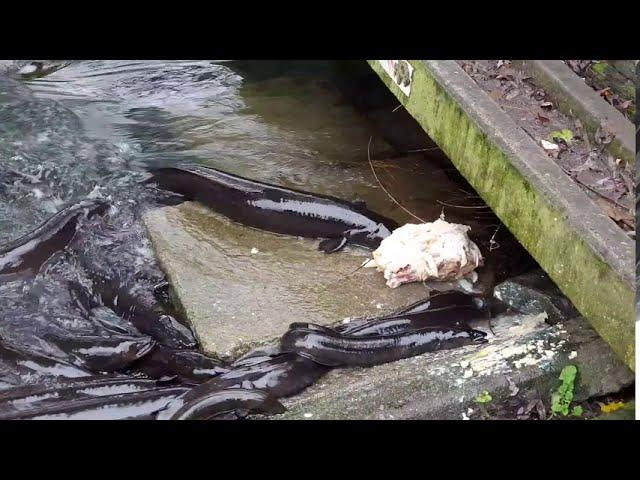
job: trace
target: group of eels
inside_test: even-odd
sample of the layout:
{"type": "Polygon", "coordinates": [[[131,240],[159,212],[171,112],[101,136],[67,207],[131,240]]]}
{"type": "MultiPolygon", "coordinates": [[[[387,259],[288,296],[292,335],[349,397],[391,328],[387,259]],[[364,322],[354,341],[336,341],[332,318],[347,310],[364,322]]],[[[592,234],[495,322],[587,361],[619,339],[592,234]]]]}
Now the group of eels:
{"type": "MultiPolygon", "coordinates": [[[[459,292],[441,292],[392,314],[330,327],[304,322],[293,323],[275,345],[257,349],[228,364],[198,352],[196,339],[190,329],[158,298],[165,285],[148,292],[121,280],[118,274],[105,275],[84,251],[78,259],[91,283],[68,281],[69,293],[84,316],[101,324],[109,334],[81,336],[48,333],[43,340],[50,341],[69,355],[68,360],[26,353],[0,339],[0,361],[10,361],[24,370],[35,369],[45,372],[60,372],[55,383],[17,386],[0,391],[0,419],[219,419],[242,418],[252,414],[274,415],[286,411],[278,399],[300,393],[332,368],[368,367],[430,352],[486,342],[485,333],[469,327],[469,321],[489,315],[487,301],[459,292]]],[[[321,239],[319,250],[328,253],[337,252],[348,244],[374,249],[399,225],[367,209],[364,204],[258,182],[197,164],[153,169],[147,183],[181,196],[182,200],[196,201],[244,225],[276,233],[321,239]]],[[[71,245],[84,219],[107,212],[110,205],[103,199],[87,199],[64,209],[27,234],[0,247],[0,281],[10,281],[22,275],[34,275],[55,254],[71,245]]]]}

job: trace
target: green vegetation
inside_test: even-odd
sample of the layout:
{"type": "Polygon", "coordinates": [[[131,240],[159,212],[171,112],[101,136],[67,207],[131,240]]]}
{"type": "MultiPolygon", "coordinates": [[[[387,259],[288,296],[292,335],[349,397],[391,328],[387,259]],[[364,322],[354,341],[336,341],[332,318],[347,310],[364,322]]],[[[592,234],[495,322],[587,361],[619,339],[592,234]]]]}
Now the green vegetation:
{"type": "Polygon", "coordinates": [[[475,398],[475,402],[483,404],[486,403],[490,402],[492,400],[492,396],[486,391],[483,391],[482,393],[475,398]]]}
{"type": "Polygon", "coordinates": [[[572,416],[580,416],[582,413],[582,407],[578,406],[574,406],[573,409],[569,409],[573,400],[575,379],[577,374],[577,368],[573,365],[569,365],[564,367],[559,377],[562,382],[557,391],[552,394],[552,401],[551,410],[554,415],[559,414],[566,416],[568,416],[570,412],[572,416]]]}
{"type": "Polygon", "coordinates": [[[573,138],[573,132],[569,129],[564,129],[560,130],[554,131],[549,134],[549,138],[554,141],[558,138],[565,141],[568,145],[570,145],[573,138]]]}

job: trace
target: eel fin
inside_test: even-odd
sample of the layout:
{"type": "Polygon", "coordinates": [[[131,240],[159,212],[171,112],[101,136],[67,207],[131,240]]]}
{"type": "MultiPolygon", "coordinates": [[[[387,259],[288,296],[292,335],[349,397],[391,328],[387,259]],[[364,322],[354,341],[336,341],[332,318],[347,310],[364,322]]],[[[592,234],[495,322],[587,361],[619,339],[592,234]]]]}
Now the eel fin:
{"type": "Polygon", "coordinates": [[[339,237],[337,238],[332,238],[326,239],[321,241],[318,248],[322,251],[326,253],[333,253],[338,251],[345,247],[347,243],[347,237],[339,237]]]}

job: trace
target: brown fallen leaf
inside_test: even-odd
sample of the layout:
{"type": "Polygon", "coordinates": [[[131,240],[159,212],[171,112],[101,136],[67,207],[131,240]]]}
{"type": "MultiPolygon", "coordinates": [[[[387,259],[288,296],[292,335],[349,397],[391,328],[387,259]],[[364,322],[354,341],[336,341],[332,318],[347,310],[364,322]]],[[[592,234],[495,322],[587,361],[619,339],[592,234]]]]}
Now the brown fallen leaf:
{"type": "Polygon", "coordinates": [[[520,93],[519,89],[516,88],[511,90],[504,96],[505,100],[510,101],[517,97],[520,93]]]}
{"type": "Polygon", "coordinates": [[[550,120],[549,118],[544,116],[539,113],[537,115],[537,119],[542,125],[546,125],[550,120]]]}
{"type": "Polygon", "coordinates": [[[544,100],[546,96],[546,92],[542,89],[538,89],[534,91],[532,95],[535,100],[538,101],[542,101],[544,100]]]}
{"type": "Polygon", "coordinates": [[[591,144],[589,140],[589,136],[586,133],[582,123],[579,119],[576,118],[574,123],[575,127],[576,135],[575,133],[575,138],[579,138],[585,142],[586,150],[589,151],[591,150],[591,144]]]}
{"type": "Polygon", "coordinates": [[[567,65],[578,75],[583,77],[585,75],[587,68],[594,62],[591,60],[566,60],[567,65]]]}
{"type": "Polygon", "coordinates": [[[500,72],[496,77],[497,80],[514,81],[516,72],[512,69],[508,68],[502,68],[500,72]]]}
{"type": "Polygon", "coordinates": [[[611,96],[613,95],[613,93],[609,87],[607,87],[605,88],[597,91],[598,94],[606,99],[611,96]]]}
{"type": "Polygon", "coordinates": [[[604,145],[608,144],[612,142],[615,135],[605,127],[599,126],[594,136],[595,141],[599,145],[604,145]]]}
{"type": "Polygon", "coordinates": [[[546,410],[544,404],[541,399],[535,399],[530,401],[524,409],[519,409],[517,415],[524,417],[531,418],[531,414],[533,413],[534,409],[538,419],[543,421],[546,417],[546,410]]]}
{"type": "Polygon", "coordinates": [[[612,102],[616,108],[623,113],[624,113],[628,110],[632,103],[632,100],[629,100],[621,102],[617,101],[612,102]]]}
{"type": "Polygon", "coordinates": [[[497,100],[501,99],[503,94],[502,93],[500,90],[497,89],[492,91],[489,94],[491,98],[497,101],[497,100]]]}
{"type": "Polygon", "coordinates": [[[631,229],[635,229],[635,219],[633,215],[623,209],[618,207],[614,204],[604,198],[597,198],[596,202],[613,221],[617,223],[621,223],[625,225],[631,229]]]}

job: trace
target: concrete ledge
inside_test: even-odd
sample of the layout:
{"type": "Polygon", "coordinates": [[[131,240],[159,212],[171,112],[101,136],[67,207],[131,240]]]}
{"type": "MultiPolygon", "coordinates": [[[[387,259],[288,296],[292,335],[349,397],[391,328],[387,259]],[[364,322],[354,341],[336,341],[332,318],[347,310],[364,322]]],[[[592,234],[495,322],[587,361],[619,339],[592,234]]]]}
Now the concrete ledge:
{"type": "Polygon", "coordinates": [[[518,406],[527,404],[530,400],[542,399],[548,406],[552,392],[560,385],[558,378],[561,371],[567,364],[576,365],[578,372],[574,400],[578,401],[618,391],[634,382],[634,375],[613,353],[606,343],[580,318],[569,320],[564,325],[546,326],[540,316],[497,318],[494,327],[497,335],[489,344],[433,353],[366,369],[341,369],[332,371],[301,394],[283,402],[289,411],[275,419],[447,419],[480,418],[476,397],[486,390],[491,396],[491,408],[498,412],[507,410],[506,418],[514,418],[518,406]]]}
{"type": "Polygon", "coordinates": [[[496,105],[454,61],[432,61],[412,60],[413,72],[410,95],[405,95],[377,61],[369,61],[372,67],[405,107],[438,145],[497,215],[619,356],[631,369],[635,368],[634,322],[635,310],[634,242],[607,217],[544,153],[541,148],[496,105]]]}
{"type": "Polygon", "coordinates": [[[601,97],[561,60],[520,60],[514,62],[517,67],[531,75],[534,79],[553,99],[560,110],[564,113],[579,118],[591,136],[601,127],[606,128],[616,136],[607,147],[611,154],[631,164],[635,164],[635,151],[634,126],[625,116],[601,97]]]}

